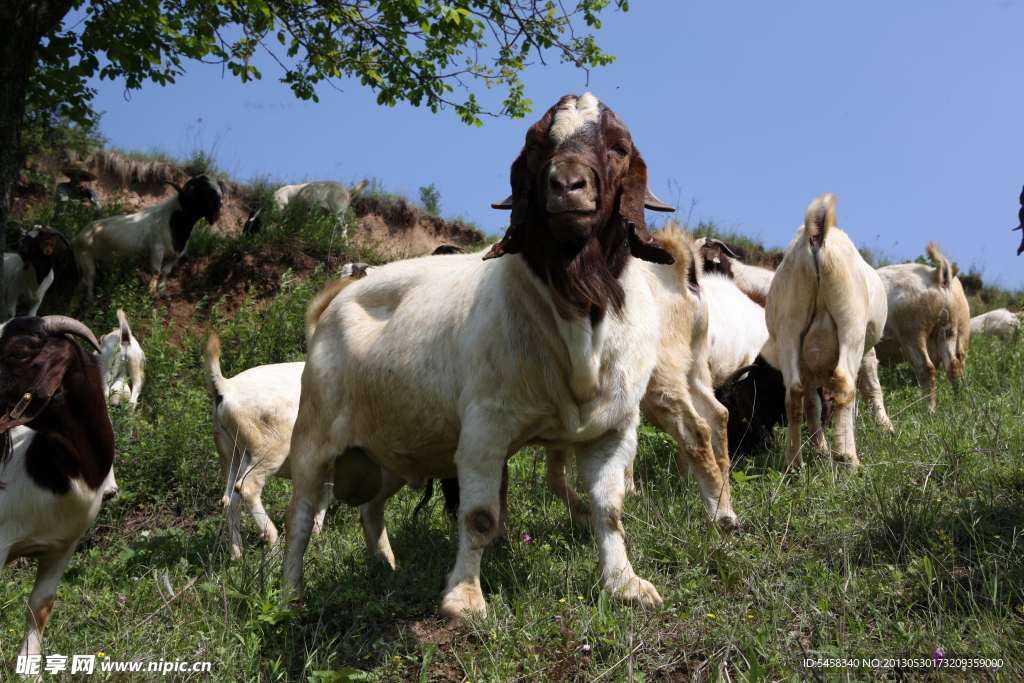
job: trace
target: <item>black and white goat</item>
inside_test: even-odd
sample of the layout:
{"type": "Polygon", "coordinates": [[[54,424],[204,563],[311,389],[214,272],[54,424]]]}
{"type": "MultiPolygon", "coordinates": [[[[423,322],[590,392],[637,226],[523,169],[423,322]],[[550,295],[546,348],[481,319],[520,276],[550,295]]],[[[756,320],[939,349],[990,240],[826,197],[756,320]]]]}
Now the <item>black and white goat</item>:
{"type": "Polygon", "coordinates": [[[57,230],[45,226],[35,225],[31,230],[24,231],[14,253],[4,253],[4,281],[7,300],[9,317],[14,317],[18,303],[27,303],[30,307],[27,315],[35,316],[46,292],[54,281],[53,265],[57,236],[71,247],[66,237],[57,230]]]}
{"type": "Polygon", "coordinates": [[[82,279],[77,289],[85,291],[88,302],[93,300],[93,288],[97,265],[110,268],[116,257],[133,257],[148,253],[154,273],[149,290],[165,289],[169,273],[186,251],[195,223],[203,217],[212,225],[219,218],[223,195],[218,181],[210,175],[192,177],[183,187],[166,180],[179,192],[174,197],[133,215],[110,217],[91,222],[71,240],[77,262],[82,270],[82,279]]]}
{"type": "Polygon", "coordinates": [[[41,634],[52,612],[57,586],[78,542],[95,519],[102,501],[117,492],[113,471],[114,435],[105,405],[99,361],[68,335],[78,335],[98,349],[99,345],[93,334],[82,322],[62,316],[15,318],[4,325],[0,338],[0,441],[0,568],[21,556],[38,560],[37,579],[30,595],[21,655],[40,655],[41,634]]]}
{"type": "Polygon", "coordinates": [[[119,324],[113,331],[100,337],[100,355],[105,394],[113,405],[118,406],[127,400],[133,411],[136,406],[144,381],[145,355],[137,340],[133,336],[123,309],[117,308],[117,316],[119,324]]]}

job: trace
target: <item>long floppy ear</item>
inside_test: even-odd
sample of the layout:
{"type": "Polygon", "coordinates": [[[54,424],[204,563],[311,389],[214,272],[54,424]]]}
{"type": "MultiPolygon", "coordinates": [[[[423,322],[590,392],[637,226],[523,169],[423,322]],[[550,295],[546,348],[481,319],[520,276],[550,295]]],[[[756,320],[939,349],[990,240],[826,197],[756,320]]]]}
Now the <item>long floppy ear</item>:
{"type": "Polygon", "coordinates": [[[644,211],[649,191],[647,185],[647,166],[634,146],[631,152],[630,167],[622,182],[619,206],[619,212],[629,229],[628,240],[631,254],[640,259],[659,264],[671,264],[675,262],[675,256],[656,241],[646,228],[644,211]]]}
{"type": "Polygon", "coordinates": [[[40,352],[32,362],[33,368],[38,368],[35,378],[30,388],[22,394],[13,398],[6,407],[3,415],[0,419],[0,434],[14,427],[25,424],[36,418],[46,407],[59,387],[74,358],[63,345],[50,343],[40,352]]]}
{"type": "Polygon", "coordinates": [[[501,202],[491,204],[493,208],[511,208],[512,212],[509,227],[502,239],[497,243],[490,250],[482,259],[486,260],[520,252],[525,243],[525,225],[529,213],[530,199],[530,186],[531,180],[526,160],[526,152],[524,148],[520,155],[512,164],[510,174],[510,180],[513,192],[511,197],[501,202]]]}

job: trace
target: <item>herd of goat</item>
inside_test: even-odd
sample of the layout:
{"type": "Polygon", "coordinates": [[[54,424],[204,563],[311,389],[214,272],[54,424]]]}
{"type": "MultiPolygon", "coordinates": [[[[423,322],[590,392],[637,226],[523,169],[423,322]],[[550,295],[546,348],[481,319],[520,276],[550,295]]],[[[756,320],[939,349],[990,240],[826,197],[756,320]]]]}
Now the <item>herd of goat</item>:
{"type": "MultiPolygon", "coordinates": [[[[648,607],[662,602],[656,586],[636,575],[627,555],[621,515],[625,495],[633,489],[632,467],[641,415],[675,439],[678,472],[695,477],[707,519],[724,532],[739,528],[729,486],[730,454],[756,447],[780,424],[787,424],[784,469],[800,466],[805,448],[856,466],[855,399],[858,388],[880,429],[892,431],[877,375],[878,361],[911,363],[930,411],[936,408],[935,372],[941,364],[952,383],[962,371],[971,334],[1015,334],[1021,321],[1003,309],[973,319],[955,268],[934,243],[927,246],[932,263],[871,268],[837,224],[834,194],[815,197],[776,271],[744,264],[725,242],[694,237],[672,224],[652,236],[645,224],[645,210],[673,211],[648,190],[646,167],[623,120],[590,94],[564,97],[528,130],[522,151],[511,167],[512,196],[492,206],[511,211],[508,231],[485,252],[467,253],[446,244],[433,255],[380,265],[349,264],[346,278],[329,283],[309,304],[306,322],[307,361],[254,367],[230,379],[221,374],[219,337],[211,335],[205,353],[206,384],[213,403],[214,438],[224,476],[231,559],[243,555],[240,519],[243,504],[256,521],[262,542],[275,543],[279,534],[259,499],[269,477],[291,478],[283,572],[289,595],[300,595],[305,550],[333,498],[357,507],[369,553],[396,567],[384,522],[384,505],[405,485],[424,490],[425,503],[438,479],[459,533],[458,555],[443,594],[440,612],[450,618],[487,612],[479,578],[482,550],[508,533],[507,460],[526,444],[545,446],[549,490],[567,504],[573,524],[590,526],[598,545],[601,586],[619,599],[648,607]],[[590,504],[586,513],[570,481],[574,461],[590,504]],[[835,421],[831,450],[823,428],[835,421]]],[[[22,655],[37,655],[62,573],[104,499],[116,493],[113,471],[114,437],[105,402],[137,404],[146,360],[120,309],[118,328],[98,340],[82,322],[63,316],[34,317],[49,284],[59,231],[36,225],[4,259],[9,305],[29,304],[29,316],[9,320],[0,332],[0,431],[0,567],[19,557],[38,559],[38,576],[29,600],[22,655]],[[90,355],[70,334],[87,341],[97,352],[90,355]]],[[[133,215],[94,220],[69,242],[82,273],[80,289],[90,300],[97,266],[107,267],[115,255],[151,257],[152,289],[163,288],[198,219],[218,220],[223,193],[217,179],[204,175],[192,178],[169,200],[133,215]]],[[[313,183],[278,190],[277,205],[299,198],[339,213],[363,186],[313,183]]]]}

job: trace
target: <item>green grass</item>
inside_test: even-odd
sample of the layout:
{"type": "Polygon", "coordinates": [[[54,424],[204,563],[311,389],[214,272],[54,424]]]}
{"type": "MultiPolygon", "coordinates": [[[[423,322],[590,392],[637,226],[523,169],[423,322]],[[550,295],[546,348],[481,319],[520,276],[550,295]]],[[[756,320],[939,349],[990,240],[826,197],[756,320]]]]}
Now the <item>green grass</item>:
{"type": "MultiPolygon", "coordinates": [[[[481,574],[490,614],[451,632],[437,616],[440,592],[456,555],[457,535],[441,515],[440,494],[415,521],[411,513],[421,494],[406,489],[393,500],[386,518],[399,569],[394,572],[367,558],[355,511],[335,503],[307,554],[305,604],[299,609],[280,602],[281,549],[258,546],[250,516],[242,516],[248,554],[234,565],[227,558],[221,503],[223,484],[211,435],[210,408],[202,377],[202,348],[210,328],[223,334],[222,368],[228,377],[255,365],[303,359],[302,323],[306,305],[327,276],[321,269],[304,282],[289,278],[274,300],[249,302],[229,321],[216,306],[200,306],[192,321],[169,326],[133,270],[119,270],[100,282],[99,302],[81,315],[99,333],[115,327],[114,309],[124,306],[147,355],[147,382],[135,415],[114,408],[119,496],[105,505],[60,585],[53,617],[44,636],[45,654],[104,654],[115,660],[210,660],[213,674],[170,674],[166,680],[301,681],[648,681],[1021,680],[1024,663],[1024,341],[971,340],[964,391],[957,395],[940,379],[938,413],[927,415],[909,367],[880,373],[896,435],[881,434],[868,420],[858,419],[857,442],[863,466],[855,471],[813,455],[794,476],[780,476],[784,438],[780,429],[777,450],[734,461],[731,490],[743,530],[725,538],[706,527],[696,485],[676,474],[671,439],[644,424],[636,462],[637,493],[627,499],[624,515],[630,557],[638,573],[656,584],[666,605],[649,613],[618,604],[599,588],[595,542],[572,528],[563,505],[545,491],[543,449],[524,449],[510,463],[511,542],[486,551],[481,574]],[[927,658],[940,646],[951,656],[1002,658],[1002,671],[862,670],[813,672],[800,664],[805,657],[927,658]],[[166,605],[155,579],[165,572],[179,597],[166,605]]],[[[330,233],[314,219],[285,212],[260,237],[210,238],[205,253],[298,243],[323,250],[330,233]]],[[[0,576],[0,661],[12,663],[23,632],[25,600],[34,580],[34,568],[14,564],[0,576]]],[[[264,490],[264,503],[282,532],[290,487],[276,479],[264,490]]],[[[107,680],[157,680],[155,674],[109,674],[107,680]]],[[[0,681],[16,680],[9,669],[1,668],[0,681]]]]}

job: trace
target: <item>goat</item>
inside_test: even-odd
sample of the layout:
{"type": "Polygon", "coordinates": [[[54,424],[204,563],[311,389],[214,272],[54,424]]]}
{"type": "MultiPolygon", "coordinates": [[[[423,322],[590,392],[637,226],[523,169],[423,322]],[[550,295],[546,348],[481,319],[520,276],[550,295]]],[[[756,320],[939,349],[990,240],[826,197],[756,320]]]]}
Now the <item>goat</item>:
{"type": "Polygon", "coordinates": [[[212,225],[219,219],[223,193],[217,180],[205,174],[191,179],[182,187],[167,180],[178,192],[174,197],[133,215],[108,217],[91,222],[71,240],[76,260],[83,274],[77,291],[84,291],[90,303],[94,298],[93,289],[97,266],[110,267],[117,256],[129,258],[148,253],[153,273],[149,291],[165,290],[169,273],[185,253],[195,224],[199,219],[204,218],[212,225]]]}
{"type": "Polygon", "coordinates": [[[0,490],[0,569],[19,557],[38,559],[37,577],[28,602],[25,632],[20,651],[21,656],[35,656],[40,654],[42,633],[52,611],[57,586],[76,546],[97,515],[102,501],[117,493],[113,472],[114,432],[106,410],[99,362],[67,334],[79,335],[96,348],[100,347],[91,331],[81,322],[62,316],[14,318],[4,325],[0,338],[0,405],[5,406],[0,422],[0,490]]]}
{"type": "Polygon", "coordinates": [[[970,335],[985,335],[1006,338],[1016,333],[1021,327],[1021,319],[1020,314],[1015,314],[1005,309],[996,309],[970,319],[970,335]]]}
{"type": "MultiPolygon", "coordinates": [[[[885,291],[878,273],[865,262],[850,239],[836,224],[834,194],[826,193],[814,199],[806,210],[805,220],[790,244],[769,289],[766,305],[766,322],[770,337],[762,353],[770,363],[782,371],[786,388],[786,403],[788,422],[785,469],[801,464],[801,410],[808,423],[811,447],[820,452],[827,450],[821,425],[820,402],[814,387],[823,386],[834,392],[836,430],[833,457],[853,465],[859,464],[855,446],[853,405],[858,377],[865,383],[873,375],[877,386],[877,364],[873,348],[883,332],[887,309],[885,291]]],[[[863,383],[862,389],[876,408],[876,418],[883,427],[892,429],[880,396],[873,396],[868,385],[863,383]]]]}
{"type": "Polygon", "coordinates": [[[911,364],[919,381],[930,412],[935,412],[937,401],[935,382],[936,367],[941,361],[949,380],[953,385],[963,370],[970,333],[969,320],[969,305],[949,260],[931,241],[927,246],[926,254],[937,266],[910,263],[877,268],[887,295],[887,318],[884,332],[875,349],[879,362],[891,364],[906,360],[911,364]]]}
{"type": "Polygon", "coordinates": [[[4,253],[4,281],[9,317],[14,317],[18,303],[27,302],[29,305],[28,316],[35,316],[46,292],[54,281],[53,265],[57,236],[71,248],[67,239],[60,231],[44,226],[37,225],[28,231],[24,231],[16,247],[16,253],[4,253]]]}
{"type": "Polygon", "coordinates": [[[481,552],[498,531],[501,478],[505,461],[524,445],[540,442],[559,449],[574,445],[590,501],[599,549],[602,586],[618,598],[648,606],[662,602],[655,587],[635,574],[626,555],[621,517],[626,471],[635,453],[639,406],[654,365],[660,333],[657,305],[648,278],[633,257],[666,264],[675,260],[645,229],[644,207],[671,211],[648,191],[646,167],[621,119],[590,94],[564,97],[528,130],[525,146],[511,168],[512,197],[498,204],[512,208],[509,230],[483,257],[478,254],[430,256],[387,264],[339,293],[326,308],[311,339],[290,451],[294,491],[288,510],[284,579],[290,593],[298,594],[316,501],[333,459],[336,498],[359,508],[369,550],[394,568],[394,557],[384,532],[383,503],[410,479],[460,478],[459,553],[442,598],[440,613],[456,620],[465,612],[486,613],[479,577],[481,552]]]}
{"type": "Polygon", "coordinates": [[[123,309],[118,308],[116,312],[119,324],[113,331],[100,337],[100,350],[101,367],[106,397],[117,407],[127,400],[130,407],[134,410],[144,382],[145,355],[137,340],[133,336],[123,309]]]}
{"type": "Polygon", "coordinates": [[[274,192],[274,202],[279,211],[293,201],[299,201],[320,208],[326,212],[334,214],[343,213],[349,206],[353,197],[370,184],[365,180],[350,188],[334,181],[317,181],[296,185],[283,186],[274,192]]]}
{"type": "MultiPolygon", "coordinates": [[[[261,495],[266,482],[272,477],[292,479],[288,457],[292,431],[299,404],[300,381],[305,362],[273,364],[251,368],[229,379],[223,377],[220,367],[220,338],[215,332],[207,341],[204,362],[207,392],[213,403],[214,440],[226,486],[222,502],[227,511],[231,560],[242,557],[242,539],[239,527],[242,501],[256,523],[260,540],[270,545],[277,544],[278,532],[262,504],[261,495]]],[[[307,316],[306,339],[310,338],[324,307],[350,281],[336,281],[324,288],[311,302],[307,316]]],[[[314,529],[319,534],[332,495],[330,482],[319,500],[314,529]]]]}

